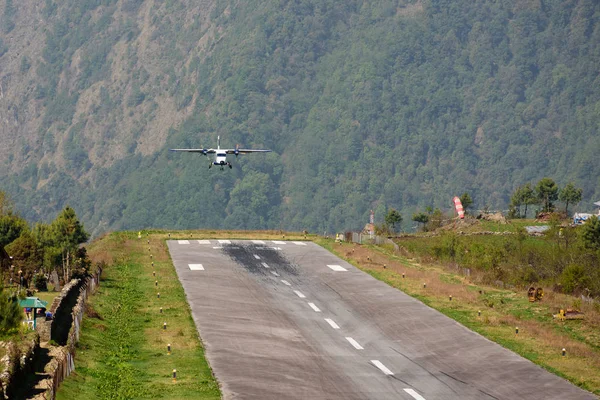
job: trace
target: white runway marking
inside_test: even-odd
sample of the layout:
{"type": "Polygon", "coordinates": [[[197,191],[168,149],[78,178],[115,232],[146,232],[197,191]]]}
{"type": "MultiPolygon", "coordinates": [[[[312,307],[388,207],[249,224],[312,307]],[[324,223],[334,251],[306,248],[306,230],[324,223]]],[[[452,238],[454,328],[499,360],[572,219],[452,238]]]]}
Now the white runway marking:
{"type": "Polygon", "coordinates": [[[284,280],[281,280],[282,283],[287,286],[291,286],[291,285],[288,281],[284,280]]]}
{"type": "Polygon", "coordinates": [[[198,244],[210,244],[210,241],[208,240],[197,240],[198,244]]]}
{"type": "Polygon", "coordinates": [[[271,241],[275,244],[282,245],[282,244],[286,244],[286,242],[282,241],[271,241]]]}
{"type": "Polygon", "coordinates": [[[273,274],[275,276],[279,277],[280,276],[277,272],[273,271],[270,271],[272,275],[273,274]]]}
{"type": "Polygon", "coordinates": [[[251,241],[255,244],[260,244],[264,245],[265,243],[264,241],[260,240],[253,240],[251,241]]]}
{"type": "Polygon", "coordinates": [[[313,303],[309,302],[308,305],[316,312],[321,312],[321,310],[313,303]]]}
{"type": "Polygon", "coordinates": [[[354,348],[358,350],[362,350],[364,349],[356,340],[351,337],[346,337],[346,339],[354,348]]]}
{"type": "Polygon", "coordinates": [[[339,265],[327,265],[328,267],[334,271],[346,271],[348,270],[339,265]]]}
{"type": "Polygon", "coordinates": [[[260,256],[259,256],[255,254],[254,257],[255,259],[260,260],[261,259],[260,256]]]}
{"type": "Polygon", "coordinates": [[[260,247],[258,248],[256,249],[258,250],[283,250],[279,247],[260,247]]]}
{"type": "Polygon", "coordinates": [[[406,388],[403,390],[417,400],[426,400],[425,398],[420,395],[414,390],[409,388],[406,388]]]}
{"type": "Polygon", "coordinates": [[[202,264],[188,264],[191,271],[192,270],[204,270],[204,268],[202,264]]]}
{"type": "Polygon", "coordinates": [[[302,293],[300,291],[294,290],[294,292],[298,297],[302,298],[306,298],[306,296],[302,293]]]}
{"type": "Polygon", "coordinates": [[[223,247],[221,246],[214,246],[213,249],[223,249],[223,247]]]}
{"type": "Polygon", "coordinates": [[[270,268],[269,265],[264,262],[261,263],[264,268],[270,268]]]}
{"type": "Polygon", "coordinates": [[[371,362],[372,363],[386,375],[394,375],[392,371],[390,370],[383,364],[378,360],[370,360],[371,362]]]}
{"type": "Polygon", "coordinates": [[[189,241],[187,240],[178,240],[178,244],[189,244],[189,241]]]}
{"type": "Polygon", "coordinates": [[[326,318],[325,317],[325,321],[328,322],[329,325],[334,329],[340,329],[340,328],[332,319],[326,318]]]}
{"type": "Polygon", "coordinates": [[[219,240],[217,241],[221,244],[231,244],[231,241],[229,240],[219,240]]]}
{"type": "Polygon", "coordinates": [[[297,245],[306,246],[306,243],[302,242],[295,241],[291,242],[297,245]]]}

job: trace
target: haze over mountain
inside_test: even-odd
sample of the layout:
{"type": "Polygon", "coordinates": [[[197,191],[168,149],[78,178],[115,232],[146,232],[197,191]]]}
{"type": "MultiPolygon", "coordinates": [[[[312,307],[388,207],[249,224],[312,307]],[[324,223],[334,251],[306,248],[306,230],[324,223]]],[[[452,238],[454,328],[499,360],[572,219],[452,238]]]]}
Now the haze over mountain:
{"type": "Polygon", "coordinates": [[[356,0],[193,1],[113,0],[0,0],[0,188],[11,196],[21,214],[30,220],[50,220],[68,203],[94,235],[108,230],[153,227],[176,228],[263,228],[306,229],[320,232],[363,227],[372,208],[379,219],[390,206],[400,210],[408,221],[411,213],[429,206],[450,208],[452,196],[469,191],[477,206],[504,210],[515,187],[550,175],[562,186],[570,181],[584,189],[584,203],[600,200],[600,2],[592,0],[514,0],[510,1],[430,0],[365,2],[356,0]],[[208,161],[200,155],[168,153],[168,147],[214,147],[219,134],[223,145],[273,148],[274,154],[239,157],[231,171],[208,170],[208,161]]]}

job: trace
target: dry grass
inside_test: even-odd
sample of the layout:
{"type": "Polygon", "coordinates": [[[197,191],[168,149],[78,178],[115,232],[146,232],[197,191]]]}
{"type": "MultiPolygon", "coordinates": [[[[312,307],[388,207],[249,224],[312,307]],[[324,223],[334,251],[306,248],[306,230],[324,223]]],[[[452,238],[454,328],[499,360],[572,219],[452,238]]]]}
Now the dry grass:
{"type": "Polygon", "coordinates": [[[385,248],[344,243],[335,245],[331,240],[317,241],[361,269],[433,307],[470,328],[569,380],[575,384],[600,395],[600,307],[587,303],[583,303],[575,297],[547,291],[541,302],[529,303],[525,291],[506,290],[480,284],[480,276],[473,274],[469,278],[450,271],[446,268],[422,259],[420,264],[406,254],[401,254],[385,248]],[[552,318],[560,309],[578,308],[586,314],[584,320],[562,322],[552,318]],[[564,357],[560,353],[564,347],[568,354],[564,357]],[[514,332],[518,326],[519,334],[514,332]]]}

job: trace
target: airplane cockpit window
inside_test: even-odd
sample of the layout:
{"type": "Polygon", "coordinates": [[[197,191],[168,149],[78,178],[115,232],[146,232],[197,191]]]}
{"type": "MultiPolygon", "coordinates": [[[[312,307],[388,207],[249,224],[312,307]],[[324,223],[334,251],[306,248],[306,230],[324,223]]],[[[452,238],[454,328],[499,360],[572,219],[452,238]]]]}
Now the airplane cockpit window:
{"type": "Polygon", "coordinates": [[[220,157],[226,157],[226,154],[224,153],[218,153],[217,156],[220,157]]]}

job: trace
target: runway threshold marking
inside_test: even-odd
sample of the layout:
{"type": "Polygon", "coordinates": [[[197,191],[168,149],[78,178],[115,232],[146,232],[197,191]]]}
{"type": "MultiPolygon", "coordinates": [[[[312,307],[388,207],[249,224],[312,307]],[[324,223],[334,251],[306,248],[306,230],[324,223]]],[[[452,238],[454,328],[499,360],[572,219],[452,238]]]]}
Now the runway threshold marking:
{"type": "Polygon", "coordinates": [[[321,312],[321,310],[313,303],[309,302],[308,305],[316,312],[321,312]]]}
{"type": "Polygon", "coordinates": [[[188,264],[191,271],[192,270],[205,270],[202,264],[188,264]]]}
{"type": "Polygon", "coordinates": [[[255,254],[254,253],[254,258],[258,260],[262,259],[259,257],[261,256],[259,256],[255,254]]]}
{"type": "Polygon", "coordinates": [[[271,241],[275,244],[282,245],[282,244],[286,244],[286,242],[282,241],[271,241]]]}
{"type": "Polygon", "coordinates": [[[287,286],[291,286],[291,285],[288,281],[284,280],[281,280],[282,283],[287,286]]]}
{"type": "Polygon", "coordinates": [[[261,265],[265,268],[270,268],[269,265],[264,262],[262,262],[261,265]]]}
{"type": "Polygon", "coordinates": [[[306,296],[304,294],[297,290],[294,290],[294,292],[298,297],[302,298],[306,298],[306,296]]]}
{"type": "Polygon", "coordinates": [[[229,240],[219,240],[217,241],[221,244],[231,244],[231,241],[229,240]]]}
{"type": "Polygon", "coordinates": [[[390,370],[382,363],[378,360],[370,360],[372,364],[376,366],[379,369],[386,375],[394,375],[394,373],[390,370]]]}
{"type": "Polygon", "coordinates": [[[358,350],[362,350],[364,349],[356,340],[351,337],[345,337],[348,342],[356,349],[358,350]]]}
{"type": "Polygon", "coordinates": [[[413,397],[414,399],[419,400],[426,400],[424,397],[419,394],[414,390],[409,388],[405,388],[404,391],[413,397]]]}
{"type": "Polygon", "coordinates": [[[291,242],[297,245],[306,246],[306,243],[302,242],[295,241],[291,242]]]}
{"type": "Polygon", "coordinates": [[[336,324],[332,319],[326,318],[325,317],[325,321],[334,329],[340,329],[339,325],[336,324]]]}
{"type": "Polygon", "coordinates": [[[210,244],[210,241],[208,240],[197,240],[198,244],[210,244]]]}
{"type": "Polygon", "coordinates": [[[178,244],[190,244],[189,241],[190,240],[178,240],[178,244]]]}
{"type": "Polygon", "coordinates": [[[334,271],[347,271],[347,269],[339,265],[327,265],[328,267],[334,271]]]}
{"type": "Polygon", "coordinates": [[[270,271],[271,273],[272,274],[277,277],[281,276],[275,271],[270,271]]]}
{"type": "Polygon", "coordinates": [[[251,241],[255,244],[260,244],[264,245],[265,243],[264,241],[260,240],[253,240],[251,241]]]}

